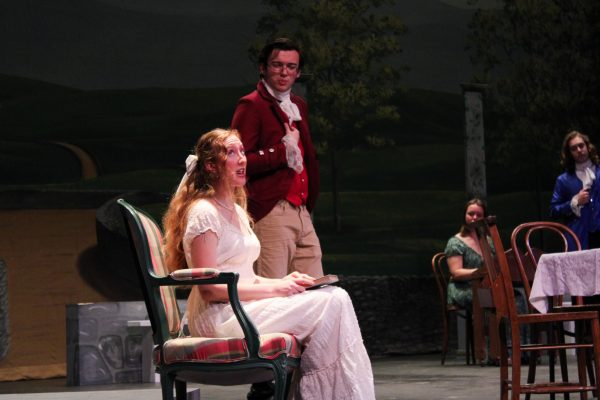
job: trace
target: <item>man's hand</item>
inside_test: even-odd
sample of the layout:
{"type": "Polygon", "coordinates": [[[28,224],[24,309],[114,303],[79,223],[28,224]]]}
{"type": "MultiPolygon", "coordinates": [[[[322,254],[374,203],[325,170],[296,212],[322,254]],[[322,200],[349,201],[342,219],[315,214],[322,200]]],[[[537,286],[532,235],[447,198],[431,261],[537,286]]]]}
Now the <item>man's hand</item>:
{"type": "Polygon", "coordinates": [[[299,139],[299,131],[297,128],[293,127],[291,127],[288,123],[284,123],[286,134],[286,136],[291,137],[289,138],[293,139],[293,143],[298,143],[299,139]]]}
{"type": "Polygon", "coordinates": [[[577,198],[578,205],[584,205],[590,202],[590,194],[589,189],[583,189],[578,193],[577,198]]]}

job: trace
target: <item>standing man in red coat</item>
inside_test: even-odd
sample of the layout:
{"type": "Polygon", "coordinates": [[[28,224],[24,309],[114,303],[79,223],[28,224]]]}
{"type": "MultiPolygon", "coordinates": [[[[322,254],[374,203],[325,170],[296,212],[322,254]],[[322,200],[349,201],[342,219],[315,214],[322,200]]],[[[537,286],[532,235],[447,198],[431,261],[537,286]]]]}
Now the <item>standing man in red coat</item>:
{"type": "Polygon", "coordinates": [[[248,183],[248,209],[255,222],[254,229],[261,243],[261,253],[255,265],[256,273],[262,277],[281,278],[291,272],[297,271],[317,277],[323,276],[321,247],[310,217],[318,195],[319,187],[318,163],[309,130],[307,105],[303,99],[290,91],[299,75],[303,62],[300,48],[288,38],[280,38],[266,45],[259,54],[260,79],[256,90],[240,99],[235,110],[231,126],[239,131],[246,152],[248,183]]]}

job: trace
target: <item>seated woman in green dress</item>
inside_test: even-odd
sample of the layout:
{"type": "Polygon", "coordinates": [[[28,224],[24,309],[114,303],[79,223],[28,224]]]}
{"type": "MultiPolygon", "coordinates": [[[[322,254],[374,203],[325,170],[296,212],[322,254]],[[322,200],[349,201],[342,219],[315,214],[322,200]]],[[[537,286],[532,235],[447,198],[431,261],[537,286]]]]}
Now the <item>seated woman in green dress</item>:
{"type": "MultiPolygon", "coordinates": [[[[484,201],[476,197],[466,203],[464,213],[463,223],[458,233],[449,239],[445,251],[447,262],[451,276],[447,292],[447,302],[469,310],[472,310],[472,297],[471,280],[484,278],[487,274],[486,269],[482,267],[484,263],[476,232],[467,225],[488,216],[487,207],[484,201]]],[[[521,314],[527,312],[526,299],[520,291],[515,290],[515,298],[517,311],[521,314]]],[[[524,344],[528,341],[528,332],[522,327],[523,331],[521,336],[524,344]]],[[[488,363],[497,364],[499,360],[488,360],[488,363]]],[[[528,363],[527,357],[523,357],[522,363],[528,363]]],[[[493,254],[496,251],[490,239],[493,254]]]]}
{"type": "Polygon", "coordinates": [[[475,197],[466,203],[462,225],[458,233],[450,238],[445,249],[446,258],[451,276],[447,292],[447,298],[448,304],[452,304],[469,309],[472,307],[472,292],[470,282],[471,280],[483,278],[487,272],[483,269],[483,259],[481,255],[481,251],[475,231],[469,228],[468,224],[474,222],[487,216],[487,207],[484,201],[475,197]]]}

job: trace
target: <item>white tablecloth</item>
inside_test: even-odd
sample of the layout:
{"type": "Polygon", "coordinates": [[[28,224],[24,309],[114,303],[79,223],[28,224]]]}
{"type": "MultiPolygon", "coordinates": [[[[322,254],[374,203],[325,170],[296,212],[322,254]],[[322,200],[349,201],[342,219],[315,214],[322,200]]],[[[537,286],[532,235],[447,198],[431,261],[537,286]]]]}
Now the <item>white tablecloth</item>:
{"type": "Polygon", "coordinates": [[[543,254],[538,263],[530,295],[530,302],[540,313],[546,313],[548,309],[548,296],[563,295],[567,294],[575,296],[588,296],[600,294],[600,274],[598,273],[600,257],[600,249],[592,249],[565,253],[553,253],[543,254]]]}

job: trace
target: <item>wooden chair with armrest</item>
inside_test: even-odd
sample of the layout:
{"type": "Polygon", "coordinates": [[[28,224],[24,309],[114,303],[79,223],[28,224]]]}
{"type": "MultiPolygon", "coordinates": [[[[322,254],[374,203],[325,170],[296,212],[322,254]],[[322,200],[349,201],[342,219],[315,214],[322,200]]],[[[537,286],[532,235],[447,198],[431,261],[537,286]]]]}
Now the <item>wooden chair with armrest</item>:
{"type": "Polygon", "coordinates": [[[459,317],[465,319],[466,333],[466,350],[465,352],[467,365],[471,363],[475,364],[475,358],[473,334],[473,329],[472,310],[464,309],[456,305],[448,304],[447,299],[447,288],[449,280],[449,274],[447,266],[445,262],[445,253],[440,252],[433,255],[431,263],[432,269],[437,285],[441,308],[443,331],[442,351],[441,358],[441,364],[444,366],[448,350],[449,334],[449,322],[450,316],[454,313],[459,317]]]}
{"type": "Polygon", "coordinates": [[[580,399],[587,399],[587,391],[593,391],[598,397],[600,390],[595,384],[588,384],[585,367],[586,349],[592,350],[597,383],[600,364],[600,324],[597,311],[551,313],[547,314],[535,314],[531,313],[521,314],[517,312],[513,285],[507,260],[497,227],[495,217],[489,217],[470,225],[476,230],[485,264],[489,275],[491,291],[496,310],[500,340],[500,378],[501,400],[508,400],[509,391],[513,400],[518,400],[522,394],[580,393],[580,399]],[[533,382],[521,383],[521,355],[525,352],[555,351],[575,348],[577,356],[578,382],[533,382]],[[544,342],[527,344],[521,344],[521,326],[547,324],[557,324],[571,321],[575,322],[577,335],[574,343],[548,343],[544,342]],[[510,326],[511,346],[511,361],[509,365],[507,332],[506,325],[510,326]],[[589,341],[582,333],[582,328],[586,323],[590,330],[589,341]],[[492,255],[491,247],[487,239],[491,237],[497,256],[492,255]]]}
{"type": "Polygon", "coordinates": [[[236,385],[275,380],[275,399],[282,400],[287,398],[292,374],[300,363],[300,345],[294,336],[284,333],[277,333],[261,336],[242,308],[237,293],[238,274],[222,272],[212,268],[183,269],[169,274],[163,259],[161,230],[151,217],[119,198],[118,203],[124,218],[137,266],[137,270],[153,332],[155,365],[160,377],[163,400],[173,400],[173,385],[178,399],[186,399],[187,381],[212,385],[236,385]],[[222,338],[202,337],[179,337],[181,317],[174,292],[175,286],[226,284],[231,305],[245,337],[222,338]]]}

